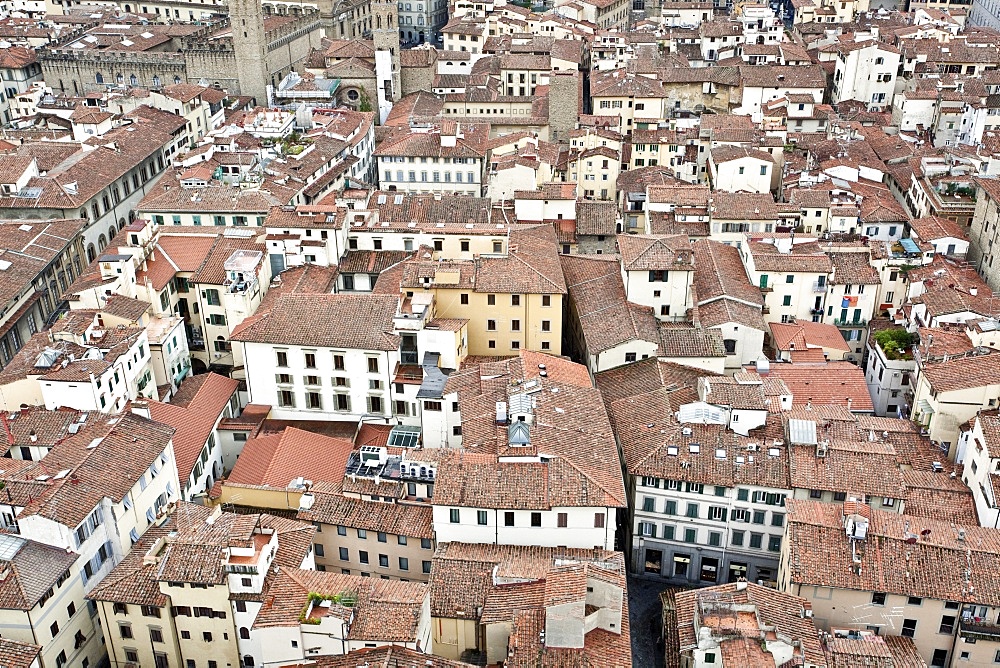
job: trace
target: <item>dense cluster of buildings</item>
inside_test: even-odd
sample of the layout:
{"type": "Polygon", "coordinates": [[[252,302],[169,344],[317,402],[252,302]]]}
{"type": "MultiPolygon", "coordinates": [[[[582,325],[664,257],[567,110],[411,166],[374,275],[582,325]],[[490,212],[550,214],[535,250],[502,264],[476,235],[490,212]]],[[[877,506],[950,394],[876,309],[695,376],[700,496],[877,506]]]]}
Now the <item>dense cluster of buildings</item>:
{"type": "Polygon", "coordinates": [[[109,0],[83,8],[68,0],[0,2],[0,558],[0,664],[3,668],[293,666],[651,666],[659,626],[667,667],[949,668],[1000,663],[1000,263],[993,269],[1000,214],[1000,36],[993,0],[881,6],[861,0],[721,3],[696,0],[560,0],[545,4],[428,0],[269,1],[109,0]],[[629,582],[662,590],[656,619],[644,602],[630,621],[629,582]]]}

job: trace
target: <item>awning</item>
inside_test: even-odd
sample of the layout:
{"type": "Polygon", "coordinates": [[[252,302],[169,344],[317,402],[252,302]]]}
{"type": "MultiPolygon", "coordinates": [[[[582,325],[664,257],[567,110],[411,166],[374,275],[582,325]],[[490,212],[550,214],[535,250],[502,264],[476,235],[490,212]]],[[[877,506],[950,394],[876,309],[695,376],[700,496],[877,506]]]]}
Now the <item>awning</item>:
{"type": "Polygon", "coordinates": [[[916,404],[917,411],[921,413],[932,414],[935,412],[927,400],[922,399],[916,404]]]}

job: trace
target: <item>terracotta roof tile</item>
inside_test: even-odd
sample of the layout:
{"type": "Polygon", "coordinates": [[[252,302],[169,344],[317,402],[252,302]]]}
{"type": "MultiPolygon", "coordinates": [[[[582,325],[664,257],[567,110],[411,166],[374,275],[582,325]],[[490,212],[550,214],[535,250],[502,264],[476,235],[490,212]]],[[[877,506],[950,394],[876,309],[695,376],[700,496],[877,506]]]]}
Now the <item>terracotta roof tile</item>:
{"type": "Polygon", "coordinates": [[[352,449],[352,443],[348,440],[324,436],[288,426],[282,433],[256,437],[247,441],[243,451],[225,483],[231,485],[268,486],[283,489],[293,480],[300,477],[317,482],[340,483],[344,476],[347,459],[352,449]],[[323,452],[323,457],[312,456],[318,452],[323,452]]]}
{"type": "Polygon", "coordinates": [[[788,578],[792,584],[803,584],[869,592],[876,591],[894,594],[992,606],[1000,605],[1000,591],[993,584],[1000,561],[1000,532],[977,526],[959,526],[949,521],[892,513],[866,507],[871,516],[866,539],[856,547],[862,568],[853,568],[851,547],[845,529],[845,507],[807,500],[787,500],[788,578]],[[913,543],[905,542],[909,533],[918,539],[913,543]]]}

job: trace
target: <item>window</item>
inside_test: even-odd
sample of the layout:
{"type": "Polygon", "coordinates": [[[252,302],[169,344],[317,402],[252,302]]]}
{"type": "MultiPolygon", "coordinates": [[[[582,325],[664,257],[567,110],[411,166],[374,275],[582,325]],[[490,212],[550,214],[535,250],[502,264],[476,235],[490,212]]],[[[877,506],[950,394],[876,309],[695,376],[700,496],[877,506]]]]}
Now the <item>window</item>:
{"type": "Polygon", "coordinates": [[[162,630],[158,628],[149,628],[150,639],[152,643],[162,643],[163,641],[162,630]]]}
{"type": "Polygon", "coordinates": [[[564,512],[560,512],[557,516],[557,526],[561,528],[566,528],[568,525],[568,514],[564,512]]]}
{"type": "Polygon", "coordinates": [[[771,522],[771,526],[778,527],[782,527],[783,525],[784,515],[780,513],[772,513],[771,522]]]}
{"type": "Polygon", "coordinates": [[[130,624],[119,624],[119,634],[122,639],[130,639],[134,638],[130,624]]]}
{"type": "Polygon", "coordinates": [[[288,359],[287,352],[283,351],[276,351],[276,363],[278,367],[288,367],[288,359]]]}
{"type": "Polygon", "coordinates": [[[684,530],[684,542],[691,543],[695,543],[697,540],[697,533],[696,529],[692,528],[688,528],[684,530]]]}
{"type": "Polygon", "coordinates": [[[369,564],[369,553],[366,551],[359,551],[359,559],[360,563],[365,564],[369,564]]]}
{"type": "Polygon", "coordinates": [[[785,306],[790,306],[791,304],[791,296],[786,294],[783,298],[782,305],[785,306]]]}
{"type": "Polygon", "coordinates": [[[690,518],[698,518],[698,504],[694,503],[688,503],[686,509],[686,516],[690,518]]]}
{"type": "Polygon", "coordinates": [[[387,541],[387,534],[384,532],[377,532],[377,541],[382,543],[386,543],[387,541]]]}
{"type": "Polygon", "coordinates": [[[54,638],[57,636],[59,631],[59,627],[58,622],[54,622],[50,625],[50,629],[51,637],[54,638]]]}
{"type": "Polygon", "coordinates": [[[339,556],[340,560],[347,561],[349,560],[349,549],[346,547],[339,547],[339,556]]]}
{"type": "Polygon", "coordinates": [[[488,515],[487,511],[483,510],[479,510],[477,513],[477,523],[480,525],[488,525],[488,515]]]}
{"type": "Polygon", "coordinates": [[[542,298],[542,306],[545,307],[550,307],[551,305],[551,296],[549,295],[543,295],[542,298]]]}
{"type": "Polygon", "coordinates": [[[943,649],[935,649],[932,656],[932,660],[930,664],[931,668],[944,668],[947,664],[947,650],[943,649]]]}
{"type": "Polygon", "coordinates": [[[450,509],[450,523],[460,523],[460,509],[450,509]]]}
{"type": "Polygon", "coordinates": [[[939,628],[939,633],[951,635],[954,630],[955,620],[956,620],[955,616],[945,615],[941,617],[941,622],[939,628]]]}
{"type": "Polygon", "coordinates": [[[886,604],[886,594],[881,592],[872,592],[872,605],[883,606],[886,604]]]}
{"type": "Polygon", "coordinates": [[[781,548],[782,537],[778,536],[770,535],[768,543],[768,550],[772,552],[780,552],[781,548]]]}
{"type": "Polygon", "coordinates": [[[397,538],[397,544],[402,545],[407,545],[407,537],[403,535],[398,535],[397,538]]]}
{"type": "Polygon", "coordinates": [[[709,532],[709,545],[717,547],[721,545],[721,533],[717,532],[709,532]]]}
{"type": "Polygon", "coordinates": [[[404,557],[399,557],[398,559],[399,565],[399,569],[404,571],[408,571],[408,558],[404,557]]]}
{"type": "Polygon", "coordinates": [[[212,632],[207,631],[203,631],[203,640],[206,642],[212,642],[213,638],[212,632]]]}
{"type": "Polygon", "coordinates": [[[741,531],[734,530],[732,533],[732,539],[731,541],[734,546],[744,546],[745,532],[741,531]]]}
{"type": "Polygon", "coordinates": [[[917,624],[917,620],[911,619],[904,619],[902,624],[901,635],[904,637],[914,638],[917,624]]]}
{"type": "Polygon", "coordinates": [[[605,528],[605,515],[602,513],[595,513],[594,526],[596,528],[605,528]]]}
{"type": "Polygon", "coordinates": [[[757,533],[751,533],[750,538],[750,547],[756,549],[760,549],[762,546],[763,534],[757,533]]]}
{"type": "Polygon", "coordinates": [[[487,304],[490,306],[495,306],[496,302],[496,295],[494,294],[488,294],[487,297],[487,304]]]}
{"type": "Polygon", "coordinates": [[[506,511],[504,515],[504,525],[510,527],[514,526],[515,522],[515,515],[513,511],[506,511]]]}
{"type": "Polygon", "coordinates": [[[531,521],[530,523],[532,527],[541,527],[541,512],[531,512],[531,521]]]}
{"type": "Polygon", "coordinates": [[[379,567],[384,568],[389,568],[389,560],[388,555],[384,554],[379,554],[379,567]]]}
{"type": "Polygon", "coordinates": [[[367,357],[367,367],[369,373],[379,373],[379,362],[378,358],[374,357],[367,357]]]}

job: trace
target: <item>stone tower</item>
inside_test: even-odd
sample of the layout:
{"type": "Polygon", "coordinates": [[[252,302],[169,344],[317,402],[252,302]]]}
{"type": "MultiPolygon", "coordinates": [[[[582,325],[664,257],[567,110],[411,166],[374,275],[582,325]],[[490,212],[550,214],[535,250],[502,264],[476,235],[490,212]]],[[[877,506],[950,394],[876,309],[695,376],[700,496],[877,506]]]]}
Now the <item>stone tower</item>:
{"type": "Polygon", "coordinates": [[[249,95],[254,97],[257,105],[264,106],[268,105],[267,86],[270,82],[266,64],[266,42],[264,24],[264,16],[261,0],[229,0],[229,15],[232,31],[233,46],[241,95],[249,95]]]}
{"type": "Polygon", "coordinates": [[[398,29],[398,11],[397,0],[371,0],[373,42],[376,53],[376,75],[379,82],[378,97],[381,109],[383,103],[390,105],[401,97],[400,68],[400,41],[398,29]]]}

